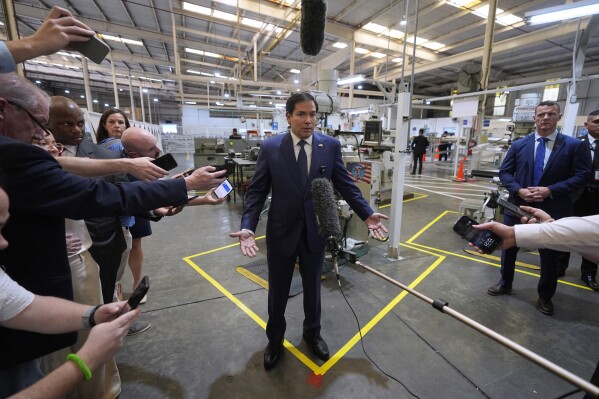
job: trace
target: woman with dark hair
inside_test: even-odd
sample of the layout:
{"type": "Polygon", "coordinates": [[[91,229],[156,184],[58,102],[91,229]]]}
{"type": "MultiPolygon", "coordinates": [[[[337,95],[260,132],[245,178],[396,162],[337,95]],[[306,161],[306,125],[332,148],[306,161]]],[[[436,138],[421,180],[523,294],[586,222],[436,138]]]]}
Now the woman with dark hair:
{"type": "Polygon", "coordinates": [[[123,150],[120,141],[121,136],[125,129],[129,128],[130,126],[129,122],[123,111],[117,108],[110,108],[102,114],[96,134],[97,143],[103,147],[119,152],[123,150]]]}

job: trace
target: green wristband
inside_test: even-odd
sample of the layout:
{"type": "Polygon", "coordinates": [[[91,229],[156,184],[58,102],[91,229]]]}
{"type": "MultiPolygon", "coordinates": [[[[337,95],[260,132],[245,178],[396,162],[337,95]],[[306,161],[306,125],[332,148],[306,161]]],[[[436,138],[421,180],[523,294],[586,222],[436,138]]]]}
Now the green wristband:
{"type": "Polygon", "coordinates": [[[84,378],[87,382],[87,380],[91,380],[92,376],[92,372],[88,366],[78,355],[72,353],[67,356],[67,361],[72,361],[77,364],[78,367],[80,368],[84,375],[84,378]]]}

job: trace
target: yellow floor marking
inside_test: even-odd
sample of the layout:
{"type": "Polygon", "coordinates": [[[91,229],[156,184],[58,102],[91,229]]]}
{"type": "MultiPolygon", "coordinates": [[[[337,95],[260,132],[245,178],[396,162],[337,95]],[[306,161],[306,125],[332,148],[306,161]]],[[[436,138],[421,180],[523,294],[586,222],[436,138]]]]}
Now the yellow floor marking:
{"type": "MultiPolygon", "coordinates": [[[[471,249],[465,249],[465,252],[476,256],[493,260],[497,261],[501,261],[501,257],[489,254],[481,254],[471,249]]],[[[526,263],[524,262],[516,261],[516,265],[519,266],[535,270],[540,270],[540,266],[526,263]]]]}
{"type": "MultiPolygon", "coordinates": [[[[500,268],[500,264],[482,260],[477,256],[476,258],[432,247],[412,242],[418,237],[424,233],[429,228],[443,217],[449,213],[456,213],[458,212],[446,210],[439,215],[413,236],[405,243],[422,248],[428,249],[437,253],[441,253],[460,258],[466,259],[500,268]]],[[[592,291],[589,287],[563,280],[558,279],[558,283],[582,289],[592,291]]],[[[537,278],[541,276],[537,273],[533,273],[523,270],[515,269],[515,272],[537,277],[537,278]]],[[[521,262],[516,262],[517,265],[521,265],[521,262]]],[[[496,259],[500,261],[500,257],[496,259]]]]}
{"type": "MultiPolygon", "coordinates": [[[[414,192],[415,197],[408,199],[402,201],[405,202],[403,203],[412,201],[417,200],[428,197],[428,195],[426,194],[416,193],[414,192]],[[419,195],[417,198],[416,195],[419,195]]],[[[392,206],[390,205],[392,204],[385,204],[387,205],[380,206],[379,209],[380,209],[392,206]]]]}
{"type": "MultiPolygon", "coordinates": [[[[240,245],[237,243],[210,250],[183,258],[185,262],[210,283],[219,291],[244,312],[262,328],[266,330],[266,322],[259,316],[207,273],[191,259],[240,245]]],[[[291,343],[284,339],[284,346],[299,360],[303,363],[317,375],[323,375],[329,370],[350,350],[360,341],[360,334],[356,333],[350,340],[327,361],[321,367],[315,363],[291,343]]],[[[398,295],[373,317],[361,330],[363,337],[404,298],[408,293],[403,291],[398,295]]],[[[430,254],[439,258],[411,283],[409,287],[414,288],[428,276],[446,257],[441,255],[416,248],[410,247],[416,250],[430,254]]],[[[256,240],[262,239],[266,236],[260,236],[256,240]]]]}

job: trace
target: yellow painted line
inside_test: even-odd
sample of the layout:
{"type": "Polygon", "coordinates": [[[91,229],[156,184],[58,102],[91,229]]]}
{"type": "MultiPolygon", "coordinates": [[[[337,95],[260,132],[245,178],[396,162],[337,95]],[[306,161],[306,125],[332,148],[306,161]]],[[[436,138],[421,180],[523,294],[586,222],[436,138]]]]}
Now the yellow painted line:
{"type": "MultiPolygon", "coordinates": [[[[402,201],[405,202],[403,203],[412,201],[417,200],[428,197],[428,195],[426,194],[417,193],[413,193],[415,196],[416,197],[404,200],[402,201]],[[417,198],[416,195],[419,195],[417,198]]],[[[387,205],[380,206],[379,209],[380,209],[392,206],[390,205],[392,204],[385,204],[387,205]]]]}
{"type": "Polygon", "coordinates": [[[439,220],[449,213],[458,213],[458,212],[446,210],[437,217],[430,222],[418,232],[407,241],[407,243],[410,243],[417,238],[427,230],[439,220]]]}
{"type": "Polygon", "coordinates": [[[241,266],[238,266],[236,269],[237,272],[250,280],[255,283],[268,290],[269,286],[268,281],[265,280],[259,276],[253,273],[241,266]]]}
{"type": "MultiPolygon", "coordinates": [[[[491,254],[481,254],[479,253],[474,250],[469,249],[465,249],[465,252],[476,256],[493,260],[501,262],[501,257],[496,256],[491,254]]],[[[540,266],[534,265],[519,261],[516,261],[515,265],[522,267],[523,267],[534,270],[540,270],[540,266]]]]}
{"type": "MultiPolygon", "coordinates": [[[[239,245],[239,242],[186,257],[182,259],[227,298],[237,306],[262,328],[266,330],[266,322],[224,287],[191,260],[192,258],[210,254],[239,245]]],[[[360,333],[356,333],[349,341],[326,362],[321,367],[315,363],[290,342],[285,339],[284,344],[285,348],[317,375],[323,375],[329,370],[350,350],[360,341],[360,333]]],[[[363,337],[403,299],[408,293],[404,291],[397,296],[371,319],[361,330],[363,337]]],[[[410,288],[414,288],[428,276],[446,257],[441,255],[416,248],[413,249],[430,254],[439,258],[409,285],[410,288]]],[[[265,238],[265,236],[260,236],[256,240],[265,238]]]]}
{"type": "MultiPolygon", "coordinates": [[[[408,293],[407,291],[403,291],[398,295],[380,311],[360,330],[363,337],[395,307],[408,293]]],[[[340,349],[326,362],[320,367],[322,376],[345,355],[350,350],[360,341],[360,332],[358,332],[340,349]]],[[[413,289],[429,275],[446,257],[438,255],[434,255],[439,258],[408,286],[413,289]]]]}
{"type": "MultiPolygon", "coordinates": [[[[410,242],[422,234],[431,226],[448,213],[458,213],[453,211],[445,211],[437,217],[406,242],[408,244],[422,248],[460,258],[466,259],[500,268],[500,264],[490,262],[482,260],[477,256],[477,258],[472,257],[436,248],[412,242],[410,242]]],[[[563,280],[558,279],[558,283],[574,287],[591,291],[589,287],[563,280]]],[[[523,270],[515,269],[515,272],[537,277],[541,275],[523,270]]],[[[521,265],[526,263],[520,262],[516,262],[517,265],[521,265]]],[[[496,259],[500,261],[500,257],[493,257],[496,259]]],[[[408,245],[403,245],[408,247],[408,245]]]]}

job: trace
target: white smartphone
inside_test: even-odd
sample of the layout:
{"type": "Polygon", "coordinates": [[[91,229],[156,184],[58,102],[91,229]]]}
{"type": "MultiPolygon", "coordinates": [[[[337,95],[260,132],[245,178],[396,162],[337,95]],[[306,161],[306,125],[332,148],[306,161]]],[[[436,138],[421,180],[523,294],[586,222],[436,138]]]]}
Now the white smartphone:
{"type": "Polygon", "coordinates": [[[216,189],[213,194],[213,196],[220,199],[225,197],[233,190],[233,186],[232,185],[227,178],[216,189]]]}

